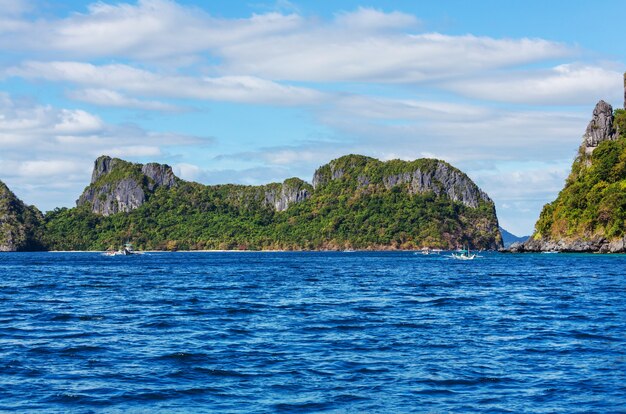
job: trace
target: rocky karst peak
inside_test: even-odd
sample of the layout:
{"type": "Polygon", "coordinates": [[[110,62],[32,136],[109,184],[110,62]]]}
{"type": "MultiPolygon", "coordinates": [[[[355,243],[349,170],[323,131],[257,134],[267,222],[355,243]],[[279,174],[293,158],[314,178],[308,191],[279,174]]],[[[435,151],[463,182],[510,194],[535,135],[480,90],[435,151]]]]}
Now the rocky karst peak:
{"type": "Polygon", "coordinates": [[[587,127],[583,139],[583,144],[586,154],[591,154],[600,142],[617,139],[618,135],[614,122],[613,109],[611,105],[602,100],[600,100],[596,105],[593,112],[592,118],[587,127]]]}
{"type": "Polygon", "coordinates": [[[129,212],[139,207],[145,203],[152,192],[160,187],[169,188],[175,187],[179,180],[174,174],[170,166],[156,163],[136,164],[107,156],[100,156],[95,162],[90,185],[85,190],[77,201],[78,206],[90,204],[92,212],[106,216],[122,212],[129,212]]]}

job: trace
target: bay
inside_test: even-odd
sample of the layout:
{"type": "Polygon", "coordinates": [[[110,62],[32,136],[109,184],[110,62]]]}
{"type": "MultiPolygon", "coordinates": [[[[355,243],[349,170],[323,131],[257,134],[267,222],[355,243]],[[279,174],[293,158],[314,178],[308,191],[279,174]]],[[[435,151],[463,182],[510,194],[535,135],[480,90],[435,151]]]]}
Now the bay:
{"type": "Polygon", "coordinates": [[[415,255],[410,252],[189,252],[108,258],[97,253],[21,253],[0,255],[0,411],[25,412],[540,412],[626,412],[626,255],[543,254],[509,255],[487,252],[474,261],[455,261],[444,255],[415,255]]]}

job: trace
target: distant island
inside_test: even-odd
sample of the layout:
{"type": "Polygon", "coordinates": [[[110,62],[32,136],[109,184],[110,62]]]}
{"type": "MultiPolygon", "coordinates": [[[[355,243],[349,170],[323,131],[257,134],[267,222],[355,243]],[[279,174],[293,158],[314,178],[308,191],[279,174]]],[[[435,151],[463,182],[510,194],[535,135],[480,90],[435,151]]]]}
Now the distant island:
{"type": "MultiPolygon", "coordinates": [[[[536,252],[545,251],[619,253],[626,252],[626,112],[623,108],[614,110],[607,102],[599,101],[594,110],[592,118],[587,127],[579,150],[564,188],[553,203],[545,205],[535,226],[535,232],[529,240],[523,243],[514,243],[509,250],[513,252],[536,252]]],[[[626,108],[626,73],[624,79],[624,105],[626,108]]]]}
{"type": "Polygon", "coordinates": [[[467,245],[474,249],[499,249],[502,244],[494,203],[467,175],[444,161],[433,159],[420,159],[410,162],[395,160],[384,162],[366,156],[346,155],[318,168],[310,184],[296,177],[263,186],[225,185],[208,186],[179,179],[168,165],[152,163],[143,165],[105,156],[99,157],[95,162],[91,182],[80,196],[75,208],[58,208],[44,215],[34,207],[24,205],[3,183],[0,187],[0,250],[9,251],[31,250],[105,250],[129,240],[139,249],[154,250],[341,250],[348,249],[381,250],[435,248],[452,249],[467,245]]]}
{"type": "Polygon", "coordinates": [[[510,247],[513,243],[521,243],[527,240],[530,236],[517,236],[504,229],[505,228],[500,227],[500,231],[502,235],[503,243],[504,247],[506,248],[510,247]]]}

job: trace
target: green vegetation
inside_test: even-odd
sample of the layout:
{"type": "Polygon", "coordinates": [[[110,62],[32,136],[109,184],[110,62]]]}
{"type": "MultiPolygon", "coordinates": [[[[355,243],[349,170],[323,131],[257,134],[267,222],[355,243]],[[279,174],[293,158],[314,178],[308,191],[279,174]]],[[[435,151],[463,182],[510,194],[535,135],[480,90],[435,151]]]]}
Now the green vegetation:
{"type": "Polygon", "coordinates": [[[626,111],[618,108],[615,112],[615,120],[620,136],[616,141],[602,141],[590,156],[585,154],[582,147],[572,167],[572,171],[567,180],[566,185],[555,201],[545,206],[536,225],[534,239],[544,238],[553,240],[579,238],[591,239],[601,237],[611,240],[625,236],[626,224],[626,111]]]}
{"type": "Polygon", "coordinates": [[[41,250],[44,248],[41,243],[42,237],[42,230],[43,216],[39,210],[32,206],[27,206],[16,197],[8,188],[4,183],[0,181],[0,250],[41,250]]]}
{"type": "MultiPolygon", "coordinates": [[[[182,181],[174,188],[157,188],[142,206],[128,213],[119,213],[106,217],[92,213],[89,203],[74,209],[56,209],[45,216],[44,245],[53,250],[101,250],[117,246],[128,238],[140,249],[172,250],[179,249],[282,249],[289,250],[312,249],[413,249],[425,246],[451,248],[468,243],[474,248],[498,248],[501,242],[493,203],[486,198],[473,208],[432,191],[422,192],[412,191],[409,181],[388,184],[392,178],[419,171],[432,173],[441,166],[471,182],[463,173],[438,160],[397,161],[383,162],[363,156],[345,156],[320,168],[316,173],[317,189],[297,178],[288,179],[283,183],[255,186],[230,185],[208,186],[182,181]],[[268,200],[269,195],[279,197],[304,191],[311,195],[306,200],[291,204],[285,211],[276,211],[268,200]]],[[[98,179],[95,185],[131,177],[142,181],[136,169],[125,166],[125,170],[98,179]]],[[[474,191],[479,192],[478,188],[472,183],[474,191]]]]}

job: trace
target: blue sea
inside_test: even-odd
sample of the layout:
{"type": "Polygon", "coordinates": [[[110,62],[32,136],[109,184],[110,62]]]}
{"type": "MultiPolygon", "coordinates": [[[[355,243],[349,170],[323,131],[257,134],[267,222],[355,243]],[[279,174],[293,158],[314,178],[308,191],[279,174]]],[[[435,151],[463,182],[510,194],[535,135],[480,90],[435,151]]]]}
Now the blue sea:
{"type": "Polygon", "coordinates": [[[189,253],[180,252],[108,258],[97,253],[21,253],[0,255],[0,411],[78,413],[229,412],[345,412],[364,413],[437,412],[494,412],[577,413],[626,412],[626,255],[540,254],[512,255],[487,253],[473,261],[455,261],[444,255],[415,255],[409,252],[189,253]]]}

